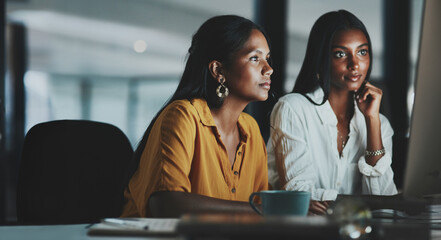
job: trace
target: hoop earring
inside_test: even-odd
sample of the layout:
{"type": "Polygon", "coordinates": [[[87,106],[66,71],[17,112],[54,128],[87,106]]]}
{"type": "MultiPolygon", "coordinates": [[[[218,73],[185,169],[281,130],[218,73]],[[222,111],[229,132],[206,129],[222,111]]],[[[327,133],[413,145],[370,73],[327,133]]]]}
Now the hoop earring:
{"type": "Polygon", "coordinates": [[[223,98],[229,95],[229,91],[227,87],[223,84],[225,81],[226,80],[222,78],[220,82],[220,85],[217,87],[216,92],[216,93],[219,98],[223,98]]]}

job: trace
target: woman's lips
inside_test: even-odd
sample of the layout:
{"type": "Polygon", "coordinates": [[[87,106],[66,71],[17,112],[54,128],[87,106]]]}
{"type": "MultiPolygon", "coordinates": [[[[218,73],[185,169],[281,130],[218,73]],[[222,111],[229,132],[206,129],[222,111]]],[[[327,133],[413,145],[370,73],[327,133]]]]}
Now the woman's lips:
{"type": "Polygon", "coordinates": [[[359,80],[361,77],[361,75],[352,75],[345,77],[351,81],[355,82],[359,80]]]}
{"type": "Polygon", "coordinates": [[[266,80],[266,81],[258,85],[266,89],[270,89],[271,81],[272,80],[266,80]]]}

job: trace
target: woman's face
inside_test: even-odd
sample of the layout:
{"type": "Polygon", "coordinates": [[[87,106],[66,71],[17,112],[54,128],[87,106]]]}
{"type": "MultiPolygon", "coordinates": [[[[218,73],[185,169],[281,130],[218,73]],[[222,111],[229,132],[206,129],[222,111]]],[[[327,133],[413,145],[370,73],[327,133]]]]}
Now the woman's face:
{"type": "Polygon", "coordinates": [[[369,58],[370,51],[367,39],[363,32],[358,29],[351,29],[349,30],[343,30],[336,33],[333,39],[331,49],[331,88],[342,90],[354,91],[359,89],[366,77],[370,64],[370,56],[369,58]]]}
{"type": "Polygon", "coordinates": [[[268,62],[270,55],[270,51],[266,39],[262,33],[258,30],[253,29],[248,39],[241,50],[236,53],[228,66],[226,66],[225,73],[226,86],[230,89],[230,93],[229,97],[235,97],[249,102],[254,101],[265,101],[268,97],[268,90],[269,92],[271,82],[270,77],[273,72],[273,70],[268,62]]]}

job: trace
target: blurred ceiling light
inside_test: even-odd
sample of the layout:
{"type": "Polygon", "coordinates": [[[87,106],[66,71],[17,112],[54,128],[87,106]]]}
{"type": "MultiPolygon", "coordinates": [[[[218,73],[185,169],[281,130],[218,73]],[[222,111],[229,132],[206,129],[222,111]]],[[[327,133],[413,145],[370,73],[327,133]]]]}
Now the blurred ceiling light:
{"type": "Polygon", "coordinates": [[[134,51],[138,53],[142,53],[146,51],[147,46],[146,42],[143,40],[136,40],[133,45],[133,47],[134,51]]]}

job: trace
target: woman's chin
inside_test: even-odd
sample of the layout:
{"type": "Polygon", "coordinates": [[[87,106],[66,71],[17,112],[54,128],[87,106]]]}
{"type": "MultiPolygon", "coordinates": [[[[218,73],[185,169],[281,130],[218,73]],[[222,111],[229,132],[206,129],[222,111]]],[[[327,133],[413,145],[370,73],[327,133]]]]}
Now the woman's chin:
{"type": "Polygon", "coordinates": [[[355,92],[359,90],[362,85],[362,82],[355,82],[347,85],[347,89],[352,92],[355,92]]]}
{"type": "Polygon", "coordinates": [[[260,94],[255,95],[255,97],[254,101],[265,101],[267,100],[269,95],[268,94],[268,90],[266,90],[259,93],[260,94]]]}

